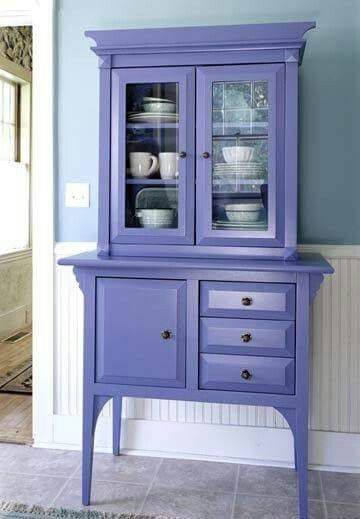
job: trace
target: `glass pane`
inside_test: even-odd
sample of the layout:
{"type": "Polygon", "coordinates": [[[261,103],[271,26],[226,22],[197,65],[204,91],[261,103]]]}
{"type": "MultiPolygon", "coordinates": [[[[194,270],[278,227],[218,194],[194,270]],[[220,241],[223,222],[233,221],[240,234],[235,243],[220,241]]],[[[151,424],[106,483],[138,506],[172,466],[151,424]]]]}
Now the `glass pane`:
{"type": "Polygon", "coordinates": [[[179,83],[170,83],[144,83],[128,84],[126,90],[126,108],[127,112],[126,135],[126,205],[125,223],[126,227],[158,229],[165,228],[176,228],[178,224],[179,132],[179,83]]]}
{"type": "Polygon", "coordinates": [[[242,80],[242,81],[223,81],[213,83],[212,94],[212,125],[213,129],[212,146],[212,184],[213,188],[212,213],[212,229],[248,231],[263,231],[268,229],[267,197],[268,189],[268,86],[267,81],[242,80]]]}
{"type": "Polygon", "coordinates": [[[0,78],[0,160],[15,161],[16,157],[16,106],[15,99],[16,89],[15,85],[0,78]]]}

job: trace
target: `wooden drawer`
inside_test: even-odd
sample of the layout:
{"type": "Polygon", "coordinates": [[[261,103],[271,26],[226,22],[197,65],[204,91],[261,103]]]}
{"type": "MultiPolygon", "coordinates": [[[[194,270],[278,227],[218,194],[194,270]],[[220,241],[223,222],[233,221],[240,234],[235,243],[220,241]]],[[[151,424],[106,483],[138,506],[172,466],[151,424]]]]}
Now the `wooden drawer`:
{"type": "Polygon", "coordinates": [[[199,389],[222,390],[264,393],[294,394],[294,379],[295,375],[294,368],[295,364],[294,359],[284,358],[261,357],[232,355],[200,354],[200,368],[199,389]]]}
{"type": "Polygon", "coordinates": [[[214,282],[201,282],[200,287],[200,315],[212,317],[233,317],[267,319],[278,319],[291,320],[295,319],[295,285],[291,284],[269,283],[222,282],[214,282]]]}
{"type": "Polygon", "coordinates": [[[295,331],[295,323],[292,321],[277,321],[245,319],[207,318],[201,318],[200,323],[200,351],[204,353],[237,354],[235,355],[258,355],[267,356],[290,357],[294,357],[295,331]]]}

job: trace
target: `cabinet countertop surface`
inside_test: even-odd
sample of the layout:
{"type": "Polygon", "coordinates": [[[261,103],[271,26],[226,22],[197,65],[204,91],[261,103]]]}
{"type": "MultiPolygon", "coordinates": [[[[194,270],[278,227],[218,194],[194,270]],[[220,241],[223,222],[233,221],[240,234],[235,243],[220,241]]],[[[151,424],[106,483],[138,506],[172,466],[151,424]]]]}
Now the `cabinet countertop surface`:
{"type": "Polygon", "coordinates": [[[178,268],[245,271],[296,272],[302,272],[326,274],[330,274],[335,271],[331,266],[320,254],[308,253],[301,253],[296,261],[245,259],[238,260],[228,259],[210,259],[186,258],[182,259],[174,258],[162,258],[115,256],[98,256],[97,251],[95,250],[68,257],[62,258],[58,261],[60,265],[71,265],[76,267],[113,269],[114,268],[165,268],[167,267],[178,268]]]}

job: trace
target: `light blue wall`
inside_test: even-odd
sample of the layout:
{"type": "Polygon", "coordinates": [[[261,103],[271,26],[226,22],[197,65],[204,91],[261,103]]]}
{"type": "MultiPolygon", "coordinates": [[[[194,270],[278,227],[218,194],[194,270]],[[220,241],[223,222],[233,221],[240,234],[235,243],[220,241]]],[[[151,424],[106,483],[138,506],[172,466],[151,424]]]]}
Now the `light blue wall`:
{"type": "Polygon", "coordinates": [[[317,20],[318,28],[307,35],[308,44],[301,73],[301,127],[299,241],[303,243],[360,244],[360,2],[355,0],[175,0],[59,0],[58,23],[58,74],[57,78],[58,148],[58,176],[57,241],[97,241],[98,84],[97,58],[88,49],[92,42],[83,36],[85,29],[126,28],[253,23],[287,21],[317,20]],[[64,185],[66,181],[85,181],[91,183],[91,207],[87,209],[64,208],[64,185]]]}

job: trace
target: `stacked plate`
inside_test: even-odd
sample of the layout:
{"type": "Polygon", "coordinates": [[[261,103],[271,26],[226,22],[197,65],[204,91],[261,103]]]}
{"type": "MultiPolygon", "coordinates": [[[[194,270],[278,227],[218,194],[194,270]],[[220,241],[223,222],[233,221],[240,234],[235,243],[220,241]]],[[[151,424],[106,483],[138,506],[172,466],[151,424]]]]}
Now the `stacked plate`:
{"type": "Polygon", "coordinates": [[[141,123],[171,122],[176,123],[179,119],[178,114],[172,113],[167,113],[145,112],[136,112],[138,113],[128,114],[128,122],[141,123]]]}
{"type": "Polygon", "coordinates": [[[257,230],[267,230],[267,222],[265,216],[263,218],[255,222],[232,222],[225,220],[218,219],[213,222],[213,228],[218,230],[223,229],[244,230],[248,229],[257,230]]]}
{"type": "Polygon", "coordinates": [[[214,163],[214,175],[220,177],[224,177],[222,176],[241,178],[245,179],[254,178],[260,178],[264,177],[264,169],[262,163],[258,162],[241,161],[234,163],[214,163]]]}
{"type": "Polygon", "coordinates": [[[148,97],[143,97],[143,103],[144,111],[140,112],[128,112],[127,117],[128,121],[131,122],[145,123],[178,122],[179,118],[178,114],[174,113],[176,110],[176,103],[168,99],[148,97]]]}

